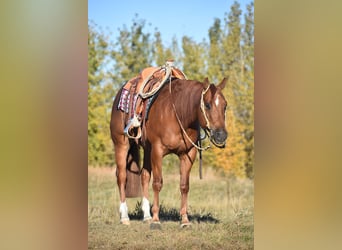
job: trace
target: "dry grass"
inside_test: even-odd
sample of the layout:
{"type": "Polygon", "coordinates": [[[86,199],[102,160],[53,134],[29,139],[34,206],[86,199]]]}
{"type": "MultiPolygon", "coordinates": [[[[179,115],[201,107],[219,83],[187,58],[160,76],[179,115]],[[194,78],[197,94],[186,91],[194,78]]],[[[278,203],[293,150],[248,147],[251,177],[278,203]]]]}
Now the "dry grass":
{"type": "MultiPolygon", "coordinates": [[[[131,222],[130,226],[119,225],[119,196],[116,184],[115,169],[105,168],[98,169],[89,168],[88,187],[88,249],[95,249],[253,249],[254,230],[253,221],[254,190],[252,181],[224,177],[209,168],[204,171],[204,180],[199,180],[197,170],[192,171],[190,182],[189,205],[189,213],[192,224],[190,229],[180,229],[178,212],[180,205],[179,179],[178,168],[168,169],[164,173],[164,185],[160,194],[161,208],[160,217],[162,224],[162,230],[150,230],[149,225],[142,222],[142,215],[139,205],[140,199],[134,198],[127,200],[131,222]]],[[[150,189],[150,203],[154,199],[150,189]]]]}

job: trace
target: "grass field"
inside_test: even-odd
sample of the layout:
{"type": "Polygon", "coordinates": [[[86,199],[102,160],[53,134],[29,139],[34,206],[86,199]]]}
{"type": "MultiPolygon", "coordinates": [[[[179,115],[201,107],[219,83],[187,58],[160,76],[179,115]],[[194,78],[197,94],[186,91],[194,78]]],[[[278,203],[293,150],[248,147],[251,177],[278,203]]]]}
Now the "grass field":
{"type": "MultiPolygon", "coordinates": [[[[136,198],[127,199],[131,221],[131,226],[120,225],[119,220],[119,196],[116,184],[115,169],[105,168],[89,168],[88,173],[88,249],[253,249],[254,233],[253,217],[254,197],[254,188],[252,180],[241,180],[225,177],[208,168],[204,169],[202,181],[198,176],[198,171],[193,169],[190,179],[189,206],[189,217],[192,223],[192,227],[185,229],[180,229],[179,217],[178,213],[180,205],[179,172],[177,168],[172,170],[168,169],[164,175],[164,185],[160,195],[161,206],[160,217],[162,230],[150,230],[149,225],[142,222],[142,213],[140,209],[140,199],[136,198]]],[[[150,202],[153,202],[153,193],[150,187],[150,202]]]]}

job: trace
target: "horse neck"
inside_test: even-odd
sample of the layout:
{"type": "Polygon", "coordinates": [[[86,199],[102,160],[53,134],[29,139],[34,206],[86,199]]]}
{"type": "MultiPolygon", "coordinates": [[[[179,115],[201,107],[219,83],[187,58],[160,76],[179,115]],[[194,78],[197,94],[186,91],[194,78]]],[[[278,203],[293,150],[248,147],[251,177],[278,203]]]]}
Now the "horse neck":
{"type": "Polygon", "coordinates": [[[173,98],[172,98],[176,108],[178,116],[184,127],[185,128],[191,127],[198,126],[198,111],[200,108],[200,102],[201,94],[203,89],[202,84],[196,81],[184,80],[182,82],[178,82],[174,89],[172,94],[173,98]]]}

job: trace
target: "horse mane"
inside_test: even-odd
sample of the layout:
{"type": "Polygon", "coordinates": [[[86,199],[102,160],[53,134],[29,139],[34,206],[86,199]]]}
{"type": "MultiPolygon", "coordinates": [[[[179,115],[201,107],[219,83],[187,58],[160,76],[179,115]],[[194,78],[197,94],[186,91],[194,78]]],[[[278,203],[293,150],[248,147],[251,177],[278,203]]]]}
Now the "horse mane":
{"type": "MultiPolygon", "coordinates": [[[[200,105],[200,100],[203,87],[202,83],[192,80],[185,80],[177,79],[172,82],[172,103],[175,105],[177,114],[182,123],[184,127],[192,127],[197,128],[197,121],[198,109],[200,105]]],[[[167,88],[169,89],[169,85],[167,88]]]]}

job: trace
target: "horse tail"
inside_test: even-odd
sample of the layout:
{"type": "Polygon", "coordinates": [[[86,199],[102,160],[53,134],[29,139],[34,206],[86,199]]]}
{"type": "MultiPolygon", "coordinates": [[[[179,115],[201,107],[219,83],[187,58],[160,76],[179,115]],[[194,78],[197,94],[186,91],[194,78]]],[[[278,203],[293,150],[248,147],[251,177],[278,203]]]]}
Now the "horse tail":
{"type": "Polygon", "coordinates": [[[126,197],[130,198],[131,197],[140,197],[141,195],[141,189],[140,168],[140,149],[139,145],[136,140],[130,139],[130,145],[127,156],[126,163],[127,163],[126,167],[127,179],[125,193],[126,191],[126,197]]]}

